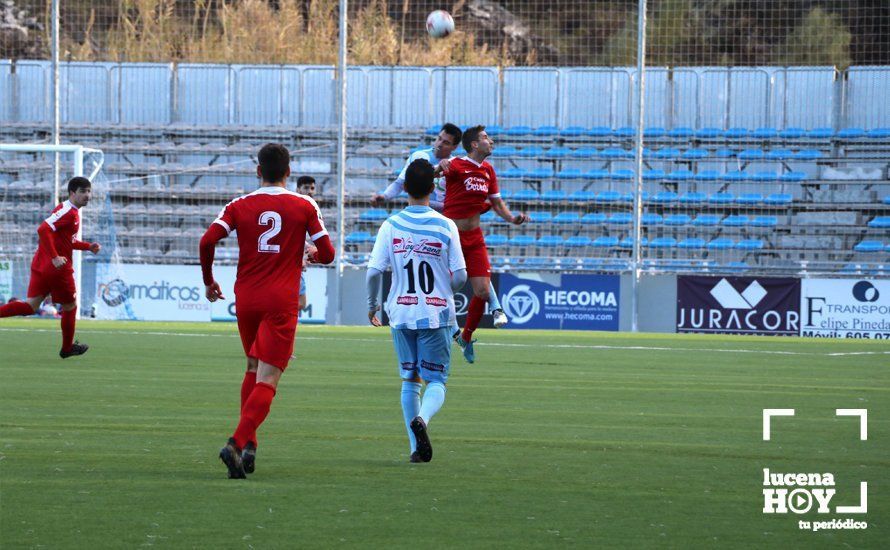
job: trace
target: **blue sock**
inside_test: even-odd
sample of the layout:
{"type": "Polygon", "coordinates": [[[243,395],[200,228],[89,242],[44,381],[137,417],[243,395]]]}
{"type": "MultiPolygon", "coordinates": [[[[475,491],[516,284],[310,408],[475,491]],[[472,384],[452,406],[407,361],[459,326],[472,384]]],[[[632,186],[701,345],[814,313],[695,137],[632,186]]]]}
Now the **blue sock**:
{"type": "Polygon", "coordinates": [[[415,382],[403,381],[401,391],[401,402],[404,419],[408,435],[410,445],[410,449],[412,453],[416,450],[416,440],[414,435],[410,428],[410,423],[419,413],[421,406],[420,398],[421,384],[415,382]]]}
{"type": "Polygon", "coordinates": [[[419,416],[428,424],[433,416],[439,411],[444,403],[446,390],[444,384],[437,382],[432,382],[427,384],[426,390],[424,392],[420,408],[419,416]]]}
{"type": "Polygon", "coordinates": [[[489,298],[488,302],[490,311],[502,309],[500,302],[498,298],[497,293],[494,288],[492,283],[490,281],[489,288],[489,298]]]}

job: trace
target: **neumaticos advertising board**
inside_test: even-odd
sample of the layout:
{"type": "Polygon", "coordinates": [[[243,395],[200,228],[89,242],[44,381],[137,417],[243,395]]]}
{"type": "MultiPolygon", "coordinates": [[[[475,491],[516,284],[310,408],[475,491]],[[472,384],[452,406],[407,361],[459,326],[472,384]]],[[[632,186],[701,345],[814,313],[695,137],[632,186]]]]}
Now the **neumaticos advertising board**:
{"type": "Polygon", "coordinates": [[[890,340],[890,280],[842,279],[806,279],[802,281],[801,304],[801,335],[811,337],[852,338],[890,340]]]}
{"type": "Polygon", "coordinates": [[[677,281],[677,321],[676,328],[678,333],[705,333],[797,336],[800,332],[800,303],[801,289],[799,280],[791,278],[678,276],[677,281]]]}

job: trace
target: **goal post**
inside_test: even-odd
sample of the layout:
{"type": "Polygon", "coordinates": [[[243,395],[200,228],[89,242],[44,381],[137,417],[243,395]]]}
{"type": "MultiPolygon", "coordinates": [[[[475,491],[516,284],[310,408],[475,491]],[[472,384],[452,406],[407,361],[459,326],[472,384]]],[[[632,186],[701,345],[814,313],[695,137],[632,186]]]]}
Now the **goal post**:
{"type": "MultiPolygon", "coordinates": [[[[0,223],[4,229],[0,244],[0,258],[11,267],[12,277],[10,292],[25,292],[29,271],[26,266],[37,247],[36,227],[60,201],[62,182],[54,179],[53,158],[57,154],[63,159],[61,173],[64,179],[85,175],[94,184],[91,202],[82,213],[77,238],[82,239],[84,227],[91,227],[104,200],[107,190],[95,181],[104,164],[104,153],[100,150],[75,144],[61,145],[30,143],[0,143],[0,181],[2,188],[3,207],[0,211],[0,223]]],[[[76,286],[77,317],[80,317],[83,285],[82,252],[74,251],[72,259],[76,286]]]]}

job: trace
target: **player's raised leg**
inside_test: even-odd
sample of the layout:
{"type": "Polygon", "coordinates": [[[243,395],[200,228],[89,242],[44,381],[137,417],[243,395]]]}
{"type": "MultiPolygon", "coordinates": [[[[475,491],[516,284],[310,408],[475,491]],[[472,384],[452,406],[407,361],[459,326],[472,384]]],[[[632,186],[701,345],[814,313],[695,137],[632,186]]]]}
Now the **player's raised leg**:
{"type": "Polygon", "coordinates": [[[492,282],[489,282],[489,297],[488,304],[492,314],[494,328],[501,328],[508,324],[508,318],[504,312],[495,289],[492,282]]]}
{"type": "Polygon", "coordinates": [[[40,305],[46,297],[44,296],[28,297],[25,301],[14,300],[4,305],[0,306],[0,318],[16,316],[29,316],[35,314],[40,305]]]}

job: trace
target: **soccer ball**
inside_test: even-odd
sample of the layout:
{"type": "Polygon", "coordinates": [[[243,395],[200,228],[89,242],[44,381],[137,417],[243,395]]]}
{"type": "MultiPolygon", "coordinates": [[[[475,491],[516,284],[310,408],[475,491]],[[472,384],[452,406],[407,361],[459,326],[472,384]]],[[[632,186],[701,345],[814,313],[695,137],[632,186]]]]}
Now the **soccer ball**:
{"type": "Polygon", "coordinates": [[[429,35],[434,38],[441,38],[447,36],[453,32],[455,28],[453,17],[447,11],[441,10],[436,10],[429,14],[426,21],[426,28],[429,35]]]}

